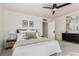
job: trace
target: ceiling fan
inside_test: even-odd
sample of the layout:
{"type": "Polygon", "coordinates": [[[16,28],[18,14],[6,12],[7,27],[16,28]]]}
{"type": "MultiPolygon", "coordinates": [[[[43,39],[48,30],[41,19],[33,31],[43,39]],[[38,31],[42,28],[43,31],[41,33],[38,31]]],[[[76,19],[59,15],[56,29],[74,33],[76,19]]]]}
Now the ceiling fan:
{"type": "Polygon", "coordinates": [[[52,14],[55,14],[56,10],[60,8],[68,5],[72,3],[65,3],[58,6],[57,6],[56,2],[55,5],[54,3],[52,7],[44,7],[42,8],[52,9],[53,10],[52,14]]]}

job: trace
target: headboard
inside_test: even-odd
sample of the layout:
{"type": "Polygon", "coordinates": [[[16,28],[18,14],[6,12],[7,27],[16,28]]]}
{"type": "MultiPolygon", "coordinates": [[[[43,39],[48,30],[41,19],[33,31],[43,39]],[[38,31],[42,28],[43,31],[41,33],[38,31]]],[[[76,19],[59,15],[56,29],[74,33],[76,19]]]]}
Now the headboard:
{"type": "MultiPolygon", "coordinates": [[[[20,31],[27,31],[28,29],[18,29],[17,28],[16,33],[20,33],[20,31]]],[[[36,29],[29,29],[29,32],[30,31],[34,31],[38,32],[38,30],[36,29]]]]}
{"type": "Polygon", "coordinates": [[[18,29],[17,28],[16,33],[20,33],[20,31],[27,31],[27,29],[18,29]]]}

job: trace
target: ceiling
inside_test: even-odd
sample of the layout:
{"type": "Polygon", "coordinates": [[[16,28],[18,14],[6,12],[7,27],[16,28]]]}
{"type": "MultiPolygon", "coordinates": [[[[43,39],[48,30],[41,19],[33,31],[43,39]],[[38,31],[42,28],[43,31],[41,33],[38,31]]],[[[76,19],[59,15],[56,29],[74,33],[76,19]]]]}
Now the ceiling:
{"type": "MultiPolygon", "coordinates": [[[[71,4],[56,10],[56,12],[53,16],[52,14],[52,10],[50,9],[45,9],[41,7],[48,6],[52,6],[54,4],[52,3],[4,3],[4,4],[0,4],[1,5],[3,5],[4,8],[11,10],[20,12],[33,15],[45,17],[51,18],[60,16],[66,14],[79,10],[79,4],[77,3],[73,3],[71,4]]],[[[58,3],[58,5],[62,4],[63,3],[58,3]]]]}

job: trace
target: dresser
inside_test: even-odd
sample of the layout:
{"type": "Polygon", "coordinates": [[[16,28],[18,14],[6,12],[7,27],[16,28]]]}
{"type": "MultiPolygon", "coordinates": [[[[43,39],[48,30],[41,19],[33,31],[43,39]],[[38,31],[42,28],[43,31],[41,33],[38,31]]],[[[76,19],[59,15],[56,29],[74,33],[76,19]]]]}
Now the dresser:
{"type": "Polygon", "coordinates": [[[72,42],[78,42],[79,44],[79,33],[62,33],[62,40],[64,40],[72,42]]]}

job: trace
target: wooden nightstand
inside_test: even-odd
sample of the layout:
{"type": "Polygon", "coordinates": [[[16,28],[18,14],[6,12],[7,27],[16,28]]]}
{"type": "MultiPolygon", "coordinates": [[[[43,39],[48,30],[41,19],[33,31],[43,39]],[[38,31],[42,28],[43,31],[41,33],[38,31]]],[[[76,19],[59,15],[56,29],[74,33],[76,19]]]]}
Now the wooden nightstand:
{"type": "Polygon", "coordinates": [[[13,48],[14,45],[16,41],[16,39],[11,39],[13,40],[6,40],[5,47],[5,49],[13,48]]]}

